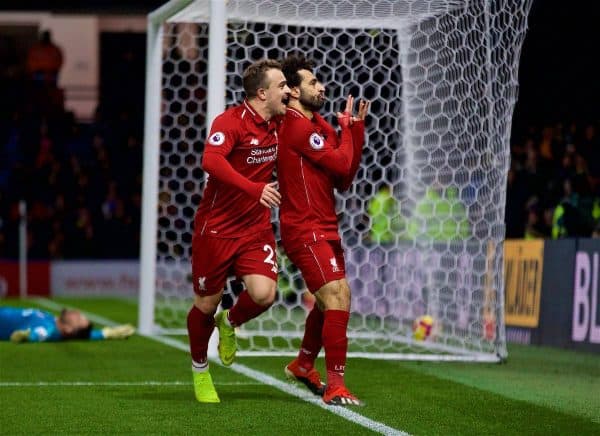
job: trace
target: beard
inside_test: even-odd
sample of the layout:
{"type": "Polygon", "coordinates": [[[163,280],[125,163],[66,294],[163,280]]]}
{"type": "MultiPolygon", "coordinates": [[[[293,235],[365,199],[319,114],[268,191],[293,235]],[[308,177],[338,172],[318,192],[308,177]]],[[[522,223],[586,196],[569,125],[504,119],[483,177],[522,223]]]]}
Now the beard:
{"type": "Polygon", "coordinates": [[[314,112],[318,112],[323,106],[326,100],[318,95],[314,96],[309,96],[301,92],[300,96],[299,101],[305,108],[310,110],[314,112]]]}

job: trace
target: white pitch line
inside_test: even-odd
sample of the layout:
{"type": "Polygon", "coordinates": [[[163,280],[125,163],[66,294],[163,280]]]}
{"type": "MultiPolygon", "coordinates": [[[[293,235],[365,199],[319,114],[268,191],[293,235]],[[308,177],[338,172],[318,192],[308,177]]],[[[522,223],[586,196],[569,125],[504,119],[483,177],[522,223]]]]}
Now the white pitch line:
{"type": "MultiPolygon", "coordinates": [[[[327,411],[342,417],[349,421],[362,426],[374,432],[386,435],[403,436],[408,436],[408,433],[395,429],[377,421],[372,420],[358,413],[340,406],[330,406],[325,404],[322,400],[307,392],[307,389],[301,389],[293,385],[284,382],[264,373],[240,364],[234,364],[227,368],[254,380],[277,389],[305,401],[322,408],[327,411]]],[[[159,336],[145,336],[148,338],[183,351],[188,352],[188,345],[176,340],[159,336]]],[[[212,361],[214,364],[219,362],[212,361]]]]}
{"type": "MultiPolygon", "coordinates": [[[[233,364],[229,369],[261,383],[272,387],[322,408],[347,420],[377,433],[396,436],[407,436],[410,434],[399,430],[395,429],[377,421],[372,420],[358,413],[340,406],[328,406],[320,399],[316,398],[305,390],[279,380],[262,372],[250,368],[244,365],[238,364],[233,364]]],[[[158,342],[189,353],[189,346],[182,342],[173,339],[160,336],[143,336],[158,342]]],[[[114,321],[87,312],[83,312],[91,321],[110,326],[117,325],[114,321]]],[[[35,300],[40,304],[52,309],[60,309],[64,307],[48,300],[42,298],[35,300]]],[[[220,362],[211,361],[215,364],[220,362]]]]}
{"type": "Polygon", "coordinates": [[[312,404],[344,418],[349,421],[362,426],[370,430],[384,435],[407,436],[408,433],[395,429],[377,421],[372,420],[358,413],[340,406],[330,406],[324,403],[321,398],[317,398],[313,395],[307,396],[306,389],[301,389],[287,383],[281,381],[264,373],[255,370],[240,364],[233,364],[231,368],[235,371],[246,376],[278,389],[282,391],[312,404]]]}
{"type": "MultiPolygon", "coordinates": [[[[88,318],[91,322],[100,324],[111,327],[116,326],[121,324],[114,321],[100,316],[92,313],[87,312],[77,308],[80,312],[88,318]]],[[[43,298],[37,298],[33,300],[40,305],[45,307],[51,310],[59,311],[66,307],[71,307],[66,305],[61,305],[54,302],[50,300],[43,298]]]]}
{"type": "MultiPolygon", "coordinates": [[[[105,382],[83,381],[69,381],[47,382],[39,381],[41,382],[0,382],[0,388],[3,387],[79,387],[100,386],[123,387],[128,387],[133,386],[137,387],[142,386],[193,386],[192,381],[151,381],[129,382],[105,382]]],[[[256,386],[263,384],[259,382],[255,383],[249,382],[215,382],[214,385],[225,386],[256,386]]]]}

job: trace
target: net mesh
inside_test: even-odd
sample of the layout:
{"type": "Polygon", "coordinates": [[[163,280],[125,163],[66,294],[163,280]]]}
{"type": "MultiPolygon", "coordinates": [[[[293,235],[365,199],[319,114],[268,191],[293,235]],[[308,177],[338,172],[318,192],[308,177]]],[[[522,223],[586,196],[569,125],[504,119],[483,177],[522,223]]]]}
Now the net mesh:
{"type": "MultiPolygon", "coordinates": [[[[513,0],[487,1],[272,1],[230,0],[227,4],[227,45],[226,106],[243,101],[241,77],[244,68],[255,60],[301,53],[317,61],[316,74],[326,87],[327,103],[321,112],[331,119],[349,94],[372,101],[371,112],[367,124],[367,140],[358,175],[350,190],[336,195],[341,237],[346,250],[347,274],[352,292],[352,313],[349,330],[351,352],[394,355],[427,354],[504,355],[502,244],[504,237],[504,212],[511,118],[517,94],[518,63],[530,1],[513,0]],[[424,314],[433,317],[431,335],[424,340],[414,340],[414,321],[424,314]]],[[[197,1],[163,24],[161,132],[160,145],[158,248],[155,320],[162,329],[182,329],[191,303],[190,263],[193,217],[207,179],[200,166],[206,133],[209,9],[206,1],[197,1]]],[[[241,352],[294,352],[302,335],[305,317],[313,302],[299,273],[281,251],[277,302],[267,313],[243,326],[239,333],[241,352]]],[[[227,293],[233,298],[238,287],[229,284],[227,293]]]]}

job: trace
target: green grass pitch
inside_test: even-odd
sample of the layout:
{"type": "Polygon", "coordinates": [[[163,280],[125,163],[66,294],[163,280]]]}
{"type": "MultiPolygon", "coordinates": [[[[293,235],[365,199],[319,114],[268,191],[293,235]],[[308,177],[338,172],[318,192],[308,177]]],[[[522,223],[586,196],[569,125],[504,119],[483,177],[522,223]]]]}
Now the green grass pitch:
{"type": "MultiPolygon", "coordinates": [[[[35,344],[0,343],[0,434],[145,434],[259,435],[372,434],[370,430],[346,418],[216,364],[210,366],[222,403],[201,405],[194,400],[188,353],[137,335],[125,341],[72,342],[35,344]]],[[[352,359],[347,363],[347,384],[367,405],[351,410],[371,420],[406,433],[427,435],[478,434],[600,435],[600,356],[556,349],[511,345],[509,349],[509,360],[503,364],[429,363],[352,359]]],[[[110,299],[63,299],[58,301],[118,322],[136,322],[137,306],[131,302],[110,299]]],[[[240,358],[238,363],[284,381],[283,368],[289,358],[240,358]]],[[[38,307],[36,301],[1,300],[0,305],[38,307]]],[[[323,370],[323,360],[319,359],[319,368],[323,370]]]]}

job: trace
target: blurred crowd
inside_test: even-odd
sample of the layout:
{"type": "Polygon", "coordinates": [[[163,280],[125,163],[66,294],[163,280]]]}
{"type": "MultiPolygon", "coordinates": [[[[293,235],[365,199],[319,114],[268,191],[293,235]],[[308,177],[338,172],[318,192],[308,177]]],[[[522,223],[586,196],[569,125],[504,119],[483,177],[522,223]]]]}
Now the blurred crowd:
{"type": "Polygon", "coordinates": [[[600,125],[592,122],[572,122],[543,126],[539,128],[531,127],[523,134],[511,140],[511,165],[508,175],[506,213],[506,238],[552,238],[600,236],[600,125]]]}
{"type": "Polygon", "coordinates": [[[0,258],[16,258],[18,254],[19,202],[25,200],[27,207],[27,241],[29,258],[36,259],[136,258],[139,254],[142,155],[141,138],[141,122],[134,119],[125,107],[118,109],[105,107],[100,103],[93,123],[81,124],[64,108],[62,91],[57,85],[62,59],[60,49],[53,44],[48,35],[42,35],[41,42],[30,48],[25,69],[5,68],[3,61],[0,75],[3,98],[0,102],[0,258]]]}
{"type": "MultiPolygon", "coordinates": [[[[112,94],[110,105],[101,100],[94,121],[85,124],[78,122],[72,114],[64,109],[63,95],[57,81],[63,61],[61,50],[52,42],[49,34],[42,34],[39,42],[30,48],[22,69],[18,68],[12,52],[0,52],[0,141],[0,258],[18,258],[19,201],[27,203],[28,255],[34,259],[135,258],[139,256],[142,156],[141,133],[142,119],[112,94]]],[[[510,170],[508,176],[506,213],[506,238],[548,238],[600,236],[600,126],[594,123],[572,122],[530,128],[523,134],[512,139],[510,170]]]]}

